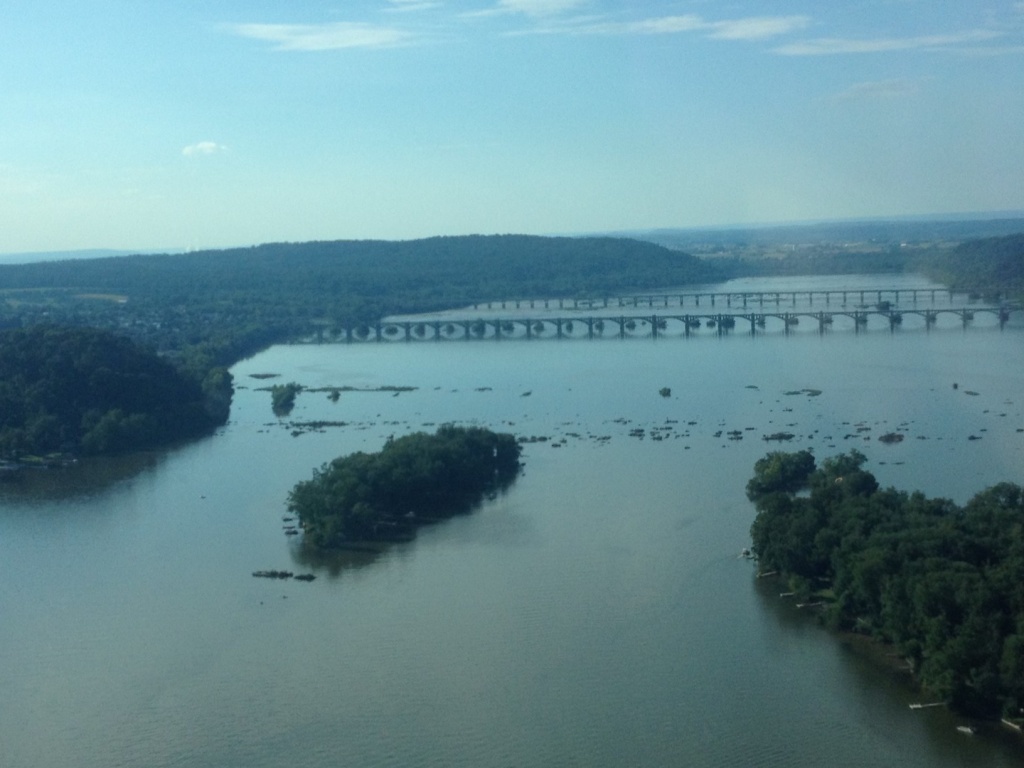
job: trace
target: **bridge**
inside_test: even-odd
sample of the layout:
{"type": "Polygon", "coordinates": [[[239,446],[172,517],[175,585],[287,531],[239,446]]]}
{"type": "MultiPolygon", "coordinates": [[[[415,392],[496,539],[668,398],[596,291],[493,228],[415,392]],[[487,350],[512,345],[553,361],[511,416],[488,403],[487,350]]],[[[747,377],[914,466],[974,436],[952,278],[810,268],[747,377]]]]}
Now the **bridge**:
{"type": "MultiPolygon", "coordinates": [[[[752,335],[780,331],[785,334],[809,324],[821,335],[832,329],[838,319],[857,333],[880,327],[894,332],[904,326],[904,318],[917,319],[916,325],[930,331],[943,318],[955,318],[954,324],[967,328],[978,315],[989,315],[991,323],[1003,329],[1013,314],[1024,315],[1024,307],[952,307],[917,309],[875,308],[829,311],[788,311],[667,314],[604,316],[480,318],[476,319],[384,320],[374,324],[345,327],[335,334],[336,341],[354,342],[532,339],[630,338],[688,337],[697,333],[725,335],[737,331],[752,335]]],[[[322,330],[316,340],[325,341],[322,330]]]]}
{"type": "Polygon", "coordinates": [[[678,307],[693,306],[740,308],[772,306],[796,307],[800,304],[813,305],[815,300],[824,301],[825,306],[837,305],[844,306],[854,300],[862,306],[872,301],[876,304],[899,304],[902,298],[915,305],[920,301],[927,301],[934,305],[941,298],[951,307],[955,296],[963,296],[969,301],[984,298],[986,302],[997,303],[1005,298],[1005,292],[998,289],[988,289],[973,293],[957,292],[947,288],[922,287],[917,288],[865,289],[838,289],[791,291],[713,292],[693,292],[642,294],[595,299],[587,298],[524,299],[487,301],[473,305],[473,309],[481,310],[538,308],[584,310],[602,308],[678,307]]]}

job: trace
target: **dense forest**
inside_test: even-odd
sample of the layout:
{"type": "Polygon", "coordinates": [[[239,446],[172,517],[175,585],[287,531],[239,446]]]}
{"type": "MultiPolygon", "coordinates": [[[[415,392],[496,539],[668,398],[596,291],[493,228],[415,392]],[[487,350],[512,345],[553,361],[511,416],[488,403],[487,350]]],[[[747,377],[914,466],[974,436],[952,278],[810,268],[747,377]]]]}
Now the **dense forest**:
{"type": "Polygon", "coordinates": [[[1009,236],[964,242],[955,248],[935,255],[922,266],[925,272],[935,279],[959,290],[983,292],[995,287],[1019,295],[1024,295],[1024,233],[1009,236]]]}
{"type": "Polygon", "coordinates": [[[751,529],[754,553],[763,572],[777,570],[802,600],[820,603],[828,623],[834,628],[867,634],[894,647],[907,662],[924,689],[960,711],[977,715],[1021,719],[1024,705],[1024,489],[1007,482],[982,491],[961,508],[950,501],[880,487],[873,475],[864,469],[865,456],[855,451],[825,460],[819,468],[809,451],[794,453],[773,452],[757,462],[746,492],[758,511],[751,529]]]}
{"type": "Polygon", "coordinates": [[[297,515],[307,544],[323,548],[408,538],[418,525],[465,512],[487,495],[506,486],[519,474],[521,449],[514,436],[476,427],[444,425],[434,435],[415,433],[390,440],[379,453],[359,452],[335,459],[314,472],[313,479],[298,483],[289,494],[289,509],[297,515]]]}
{"type": "Polygon", "coordinates": [[[649,242],[613,237],[544,237],[507,235],[495,236],[438,237],[412,241],[344,241],[270,244],[247,248],[168,255],[139,255],[0,266],[0,327],[23,327],[43,322],[106,328],[125,334],[174,359],[179,368],[198,378],[216,366],[227,366],[271,344],[399,314],[441,310],[489,300],[513,298],[598,297],[622,292],[660,290],[741,276],[873,272],[923,272],[937,279],[970,289],[995,286],[1024,292],[1024,235],[970,241],[955,248],[902,249],[900,242],[872,243],[871,250],[844,250],[841,244],[793,250],[783,257],[751,258],[724,255],[699,258],[649,242]]]}
{"type": "Polygon", "coordinates": [[[151,446],[204,433],[227,420],[231,394],[231,375],[224,369],[209,370],[202,381],[191,379],[165,360],[125,338],[105,331],[48,326],[0,331],[0,457],[9,459],[60,452],[92,454],[109,453],[151,446]]]}
{"type": "Polygon", "coordinates": [[[620,238],[504,236],[438,237],[412,241],[347,241],[268,244],[249,248],[170,255],[145,255],[0,266],[0,326],[23,326],[41,322],[109,328],[128,335],[161,352],[175,354],[179,366],[196,373],[231,364],[273,343],[309,336],[318,329],[375,321],[386,315],[441,310],[489,299],[599,295],[716,280],[726,276],[719,268],[700,259],[650,243],[620,238]]]}

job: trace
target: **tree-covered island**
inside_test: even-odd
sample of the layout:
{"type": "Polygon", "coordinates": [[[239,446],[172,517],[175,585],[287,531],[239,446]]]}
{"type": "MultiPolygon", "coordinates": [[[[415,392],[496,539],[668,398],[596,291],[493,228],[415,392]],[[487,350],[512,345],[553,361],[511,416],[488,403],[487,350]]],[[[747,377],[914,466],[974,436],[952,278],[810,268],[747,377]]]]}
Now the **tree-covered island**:
{"type": "Polygon", "coordinates": [[[824,460],[819,468],[809,451],[794,453],[772,452],[757,462],[746,492],[758,511],[751,529],[753,550],[762,572],[777,571],[804,602],[821,603],[824,619],[832,628],[866,634],[895,648],[926,692],[949,703],[955,710],[980,716],[1009,718],[1020,725],[1024,706],[1024,489],[1006,482],[980,492],[962,507],[944,499],[930,499],[921,494],[880,488],[874,476],[863,468],[865,456],[856,451],[824,460]]]}
{"type": "Polygon", "coordinates": [[[486,495],[508,486],[519,473],[521,448],[513,435],[493,432],[485,428],[444,425],[433,434],[416,433],[389,440],[379,453],[360,452],[337,458],[314,471],[313,479],[298,483],[289,494],[288,508],[298,516],[305,543],[320,548],[348,547],[366,542],[384,542],[408,539],[419,525],[467,512],[486,495]]]}
{"type": "Polygon", "coordinates": [[[230,407],[231,375],[224,369],[211,369],[202,380],[196,380],[161,357],[122,336],[94,329],[36,325],[31,328],[0,330],[0,459],[9,461],[50,454],[105,454],[150,447],[204,434],[225,421],[230,407]]]}

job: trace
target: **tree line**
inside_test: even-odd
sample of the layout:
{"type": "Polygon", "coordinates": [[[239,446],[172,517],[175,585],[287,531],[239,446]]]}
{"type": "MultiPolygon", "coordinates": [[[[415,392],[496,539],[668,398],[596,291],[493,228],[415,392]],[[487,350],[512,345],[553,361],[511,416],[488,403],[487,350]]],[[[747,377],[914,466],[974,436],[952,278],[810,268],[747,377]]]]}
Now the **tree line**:
{"type": "Polygon", "coordinates": [[[146,447],[207,432],[227,419],[231,395],[231,376],[225,369],[210,369],[201,380],[191,378],[164,359],[121,336],[95,329],[41,326],[0,331],[0,457],[8,459],[59,452],[102,454],[146,447]]]}
{"type": "Polygon", "coordinates": [[[978,493],[962,508],[950,501],[880,487],[872,474],[864,469],[865,455],[855,451],[824,460],[819,468],[809,451],[794,453],[772,452],[757,462],[746,492],[758,511],[751,528],[752,549],[762,571],[777,570],[803,600],[821,600],[827,624],[838,629],[866,634],[896,647],[926,691],[946,701],[957,710],[984,716],[1022,717],[1024,704],[1024,488],[1005,482],[978,493]]]}

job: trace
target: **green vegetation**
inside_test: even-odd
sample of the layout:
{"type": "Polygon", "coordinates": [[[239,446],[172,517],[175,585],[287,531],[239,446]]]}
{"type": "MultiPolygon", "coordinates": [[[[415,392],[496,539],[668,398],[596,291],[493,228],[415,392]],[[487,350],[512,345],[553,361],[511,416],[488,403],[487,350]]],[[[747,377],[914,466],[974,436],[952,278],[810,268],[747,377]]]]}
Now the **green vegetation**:
{"type": "Polygon", "coordinates": [[[286,415],[292,411],[297,394],[303,390],[302,386],[291,381],[290,383],[282,385],[274,385],[271,389],[272,406],[273,412],[277,415],[286,415]]]}
{"type": "Polygon", "coordinates": [[[879,487],[873,475],[863,469],[865,456],[855,451],[825,460],[819,469],[808,452],[773,453],[758,462],[746,491],[758,510],[751,529],[753,550],[763,571],[778,570],[802,599],[821,599],[830,627],[867,634],[897,648],[925,689],[959,710],[985,716],[1021,717],[1024,704],[1024,489],[1006,482],[979,493],[962,508],[949,501],[879,487]]]}
{"type": "Polygon", "coordinates": [[[359,452],[335,459],[314,472],[313,479],[298,483],[289,494],[289,510],[297,514],[307,543],[320,548],[341,547],[367,542],[391,541],[409,538],[417,525],[465,512],[480,501],[483,496],[507,486],[518,475],[520,448],[513,435],[495,433],[483,428],[444,425],[434,435],[415,433],[389,441],[380,452],[373,454],[359,452]]]}
{"type": "Polygon", "coordinates": [[[230,404],[231,376],[223,369],[209,370],[201,382],[190,378],[165,360],[116,335],[98,330],[38,326],[28,329],[0,331],[0,456],[9,459],[58,452],[104,454],[151,446],[205,433],[226,420],[230,404]]]}
{"type": "Polygon", "coordinates": [[[939,254],[922,264],[923,270],[933,278],[959,290],[982,292],[995,287],[1024,297],[1024,234],[1013,235],[966,242],[951,250],[939,254]]]}
{"type": "Polygon", "coordinates": [[[196,370],[231,364],[276,342],[305,338],[330,338],[342,327],[372,325],[388,314],[436,311],[492,299],[518,298],[583,297],[712,281],[728,276],[720,269],[697,258],[650,243],[623,238],[580,238],[505,235],[431,238],[404,242],[352,241],[265,244],[257,247],[170,255],[146,255],[0,266],[0,325],[28,325],[42,322],[118,329],[158,351],[179,355],[184,367],[196,370]]]}

